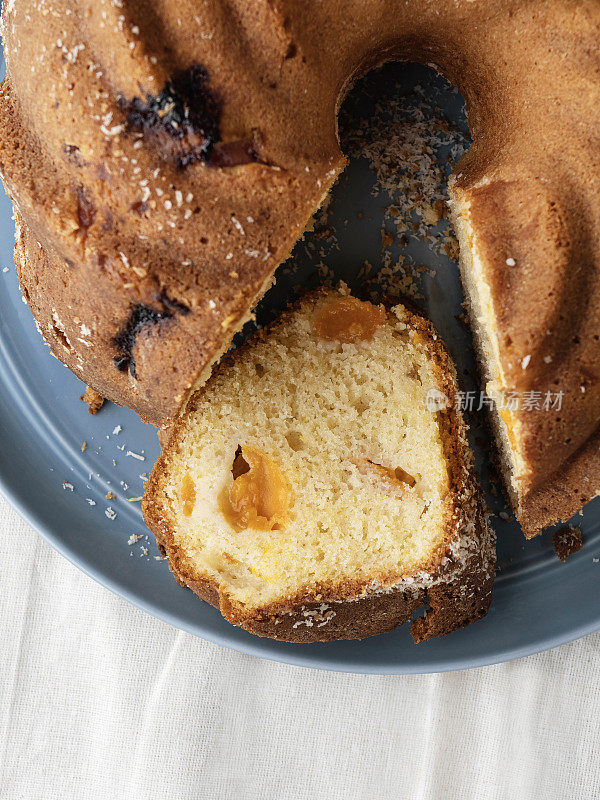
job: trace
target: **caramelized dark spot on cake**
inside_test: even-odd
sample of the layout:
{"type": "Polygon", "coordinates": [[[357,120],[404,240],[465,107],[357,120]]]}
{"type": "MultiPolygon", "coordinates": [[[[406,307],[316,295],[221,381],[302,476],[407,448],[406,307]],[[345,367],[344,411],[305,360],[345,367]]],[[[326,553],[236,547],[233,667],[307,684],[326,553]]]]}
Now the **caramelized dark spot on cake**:
{"type": "Polygon", "coordinates": [[[132,211],[139,215],[141,218],[145,215],[149,208],[149,204],[145,201],[139,200],[132,203],[130,207],[132,211]]]}
{"type": "Polygon", "coordinates": [[[85,231],[93,224],[97,213],[97,209],[87,189],[80,185],[77,190],[77,211],[79,227],[85,231]]]}
{"type": "Polygon", "coordinates": [[[144,137],[154,140],[166,158],[173,161],[182,169],[197,161],[208,161],[214,146],[220,137],[221,102],[214,92],[210,90],[208,73],[204,66],[195,63],[186,69],[175,73],[157,96],[147,94],[145,101],[139,98],[119,98],[118,103],[126,117],[129,130],[141,133],[144,137]]]}
{"type": "Polygon", "coordinates": [[[119,356],[114,358],[115,366],[121,371],[129,370],[132,377],[137,378],[133,351],[138,333],[148,325],[155,325],[167,319],[172,319],[176,314],[184,316],[190,313],[189,307],[182,303],[169,297],[165,292],[161,292],[156,296],[163,309],[158,310],[142,304],[137,304],[133,306],[129,317],[112,341],[119,350],[119,356]]]}
{"type": "Polygon", "coordinates": [[[220,142],[216,144],[211,154],[210,162],[213,166],[222,167],[226,167],[237,166],[248,163],[256,162],[260,160],[256,149],[256,144],[253,139],[246,139],[227,142],[220,142]]]}
{"type": "Polygon", "coordinates": [[[137,378],[133,351],[138,333],[148,325],[155,325],[166,319],[172,318],[173,314],[168,310],[158,311],[142,304],[133,305],[129,318],[114,338],[113,342],[119,351],[119,355],[113,359],[118,370],[123,371],[129,370],[132,377],[137,378]]]}
{"type": "Polygon", "coordinates": [[[248,138],[226,142],[221,141],[220,126],[222,107],[221,101],[217,94],[209,88],[209,76],[205,67],[195,62],[189,67],[174,74],[157,96],[147,94],[145,101],[139,98],[119,98],[118,105],[126,116],[128,130],[141,134],[156,145],[164,158],[174,162],[180,170],[197,161],[202,161],[218,167],[228,167],[259,161],[254,135],[248,138]]]}
{"type": "Polygon", "coordinates": [[[165,308],[174,313],[177,313],[181,315],[186,315],[190,313],[190,310],[188,306],[181,302],[171,298],[164,292],[160,292],[158,295],[158,300],[162,303],[165,308]]]}
{"type": "Polygon", "coordinates": [[[75,145],[64,143],[62,149],[68,161],[74,164],[79,167],[86,165],[87,163],[81,155],[79,147],[75,145]]]}

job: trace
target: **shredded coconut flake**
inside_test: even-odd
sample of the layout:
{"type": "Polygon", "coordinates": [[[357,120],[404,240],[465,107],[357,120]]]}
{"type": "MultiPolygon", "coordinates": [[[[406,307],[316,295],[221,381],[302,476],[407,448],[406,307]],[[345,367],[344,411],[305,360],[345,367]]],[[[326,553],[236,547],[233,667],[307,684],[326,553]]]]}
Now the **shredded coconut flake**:
{"type": "Polygon", "coordinates": [[[126,455],[127,456],[134,458],[140,461],[146,461],[145,456],[142,455],[134,452],[130,450],[127,450],[126,455]]]}

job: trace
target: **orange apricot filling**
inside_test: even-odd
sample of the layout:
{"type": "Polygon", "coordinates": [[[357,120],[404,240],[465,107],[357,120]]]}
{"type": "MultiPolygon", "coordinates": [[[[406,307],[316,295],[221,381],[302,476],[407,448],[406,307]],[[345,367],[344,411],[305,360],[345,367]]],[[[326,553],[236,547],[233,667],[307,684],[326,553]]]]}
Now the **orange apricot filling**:
{"type": "Polygon", "coordinates": [[[259,449],[245,445],[242,451],[239,447],[233,463],[232,472],[234,480],[228,491],[223,492],[220,499],[221,510],[231,525],[238,531],[250,528],[265,531],[275,530],[283,528],[289,520],[289,511],[293,503],[291,484],[276,461],[259,449]]]}
{"type": "Polygon", "coordinates": [[[353,297],[341,297],[327,301],[321,308],[316,316],[315,323],[316,332],[322,339],[331,340],[337,340],[344,343],[353,343],[372,339],[376,331],[386,321],[386,313],[384,308],[373,304],[367,301],[361,301],[353,297]]]}
{"type": "Polygon", "coordinates": [[[413,488],[416,484],[416,478],[400,467],[393,468],[385,467],[374,462],[369,459],[365,459],[356,461],[359,471],[366,476],[376,480],[387,489],[397,492],[409,488],[413,488]]]}
{"type": "Polygon", "coordinates": [[[192,515],[196,500],[196,491],[194,482],[188,471],[184,477],[182,482],[180,496],[182,504],[183,515],[188,517],[192,515]]]}
{"type": "Polygon", "coordinates": [[[499,411],[501,417],[505,425],[509,442],[513,452],[517,452],[517,439],[515,429],[515,421],[512,412],[508,409],[504,408],[500,408],[499,411]]]}

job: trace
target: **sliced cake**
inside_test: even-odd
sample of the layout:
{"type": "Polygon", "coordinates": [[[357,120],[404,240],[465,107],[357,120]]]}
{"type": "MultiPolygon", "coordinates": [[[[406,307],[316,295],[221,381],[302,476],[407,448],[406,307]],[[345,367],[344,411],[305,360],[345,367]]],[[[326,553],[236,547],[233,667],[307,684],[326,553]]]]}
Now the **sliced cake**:
{"type": "Polygon", "coordinates": [[[547,526],[567,521],[600,492],[600,375],[598,364],[600,333],[600,310],[589,304],[595,284],[593,270],[577,244],[589,234],[581,228],[584,216],[575,202],[565,205],[549,183],[514,174],[466,187],[459,180],[451,183],[451,211],[461,250],[460,269],[479,361],[482,383],[500,457],[499,461],[510,502],[527,538],[535,536],[547,526]],[[518,221],[510,215],[513,210],[527,209],[526,215],[518,221]]]}
{"type": "Polygon", "coordinates": [[[150,478],[143,503],[144,515],[178,580],[219,609],[229,621],[259,635],[296,642],[359,638],[391,630],[425,608],[410,629],[417,642],[452,631],[484,616],[490,603],[495,563],[494,538],[488,526],[460,411],[455,407],[456,375],[448,355],[429,323],[400,305],[390,308],[355,299],[343,288],[308,294],[269,329],[260,332],[223,360],[177,421],[150,478]]]}

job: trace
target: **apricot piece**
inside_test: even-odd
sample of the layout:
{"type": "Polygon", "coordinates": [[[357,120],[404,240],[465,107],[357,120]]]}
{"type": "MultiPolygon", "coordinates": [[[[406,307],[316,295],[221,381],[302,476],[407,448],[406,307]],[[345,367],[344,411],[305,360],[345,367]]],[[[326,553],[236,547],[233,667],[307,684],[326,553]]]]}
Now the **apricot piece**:
{"type": "Polygon", "coordinates": [[[393,474],[396,480],[407,485],[412,488],[416,485],[416,479],[402,468],[401,467],[397,467],[393,470],[393,474]]]}
{"type": "Polygon", "coordinates": [[[184,477],[182,482],[181,489],[180,498],[182,502],[184,516],[191,517],[196,501],[196,491],[194,482],[188,471],[184,477]]]}
{"type": "Polygon", "coordinates": [[[315,320],[316,333],[323,339],[330,340],[337,340],[344,343],[353,343],[372,339],[376,331],[386,321],[386,313],[383,307],[352,297],[340,297],[327,301],[320,309],[315,320]]]}
{"type": "Polygon", "coordinates": [[[416,484],[416,478],[400,467],[392,468],[383,466],[374,462],[369,459],[364,459],[356,462],[360,472],[368,477],[378,479],[382,485],[389,489],[396,491],[401,490],[406,487],[413,488],[416,484]]]}
{"type": "Polygon", "coordinates": [[[221,509],[232,526],[240,531],[248,528],[265,531],[280,529],[286,525],[289,520],[289,510],[293,504],[291,484],[275,460],[259,449],[251,446],[245,446],[237,451],[232,469],[234,479],[228,491],[221,494],[221,509]]]}
{"type": "Polygon", "coordinates": [[[511,447],[513,451],[517,451],[517,439],[515,429],[515,419],[513,413],[508,408],[501,408],[499,411],[500,415],[503,420],[506,427],[507,435],[511,447]]]}

